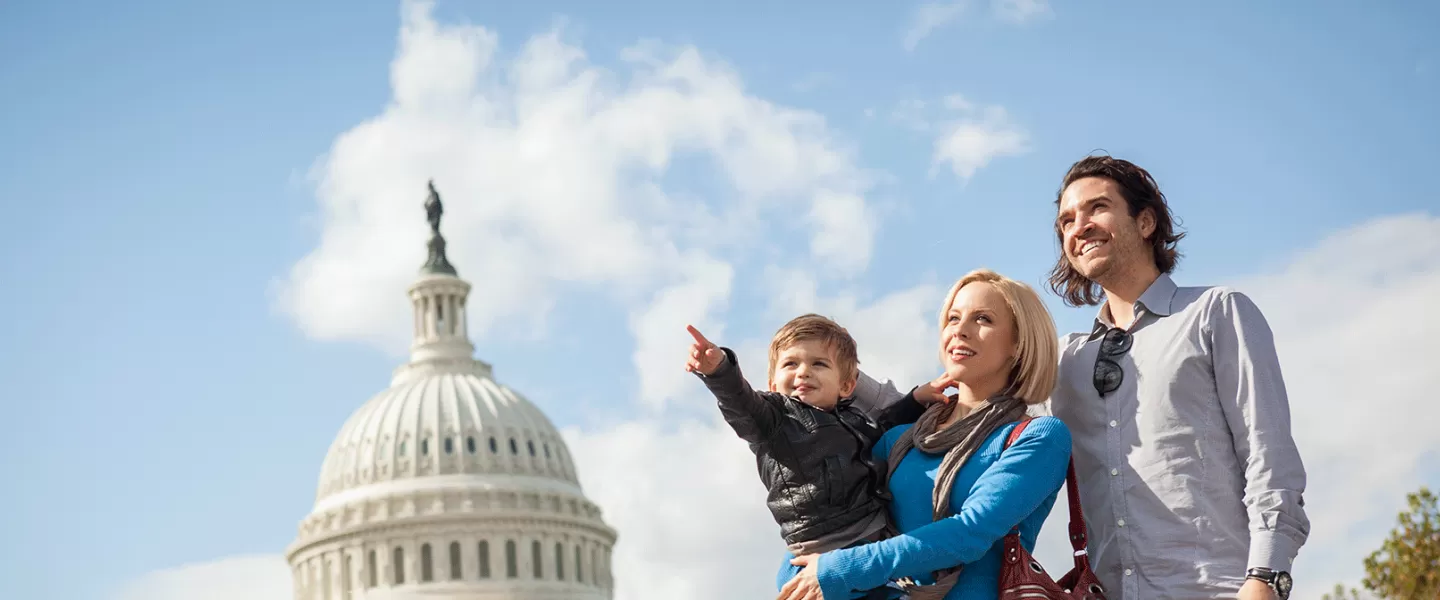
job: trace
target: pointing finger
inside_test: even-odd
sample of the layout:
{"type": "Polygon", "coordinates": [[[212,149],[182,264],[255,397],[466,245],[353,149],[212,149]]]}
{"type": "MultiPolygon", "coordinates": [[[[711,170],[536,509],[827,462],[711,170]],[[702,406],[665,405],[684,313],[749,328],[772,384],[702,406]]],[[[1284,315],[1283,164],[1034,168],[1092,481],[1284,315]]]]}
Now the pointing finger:
{"type": "Polygon", "coordinates": [[[687,330],[692,336],[696,342],[708,347],[714,346],[715,345],[706,338],[692,325],[687,325],[687,330]]]}

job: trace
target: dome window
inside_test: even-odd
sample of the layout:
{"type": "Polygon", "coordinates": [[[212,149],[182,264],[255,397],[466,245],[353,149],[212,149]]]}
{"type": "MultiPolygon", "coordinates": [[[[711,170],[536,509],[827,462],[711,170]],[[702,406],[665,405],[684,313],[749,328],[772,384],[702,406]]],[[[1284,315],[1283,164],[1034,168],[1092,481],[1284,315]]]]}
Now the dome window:
{"type": "Polygon", "coordinates": [[[459,542],[455,541],[450,544],[449,548],[450,570],[450,580],[458,580],[462,578],[461,546],[459,542]]]}
{"type": "Polygon", "coordinates": [[[543,559],[541,542],[537,540],[532,542],[532,549],[533,577],[536,579],[543,579],[543,559]]]}
{"type": "Polygon", "coordinates": [[[422,440],[420,445],[421,451],[422,456],[428,456],[428,439],[422,440]]]}
{"type": "Polygon", "coordinates": [[[518,446],[516,440],[512,437],[509,441],[509,445],[511,450],[512,450],[512,454],[518,454],[518,446]]]}
{"type": "Polygon", "coordinates": [[[368,552],[366,568],[367,582],[367,587],[372,588],[377,587],[378,583],[378,572],[376,551],[372,549],[368,552]]]}
{"type": "Polygon", "coordinates": [[[561,543],[557,542],[554,547],[555,551],[555,559],[557,580],[563,581],[565,579],[564,566],[564,551],[561,543]]]}
{"type": "Polygon", "coordinates": [[[491,577],[489,549],[489,545],[487,540],[481,540],[478,544],[479,577],[483,579],[487,579],[491,577]]]}
{"type": "Polygon", "coordinates": [[[341,587],[342,597],[347,599],[351,598],[353,581],[352,577],[353,571],[353,556],[349,554],[345,554],[343,561],[343,567],[341,583],[341,587]]]}
{"type": "Polygon", "coordinates": [[[498,453],[498,446],[496,438],[492,436],[489,439],[489,446],[492,453],[498,453]]]}
{"type": "Polygon", "coordinates": [[[513,579],[518,578],[517,550],[515,540],[507,540],[505,549],[506,551],[506,563],[507,577],[513,579]]]}
{"type": "Polygon", "coordinates": [[[400,585],[405,582],[404,567],[404,555],[402,547],[395,547],[393,551],[393,581],[394,585],[400,585]]]}
{"type": "Polygon", "coordinates": [[[406,441],[400,441],[398,447],[398,452],[397,454],[400,458],[406,456],[406,441]]]}
{"type": "Polygon", "coordinates": [[[447,456],[453,453],[453,440],[447,437],[444,441],[444,451],[447,456]]]}
{"type": "Polygon", "coordinates": [[[421,581],[425,582],[429,582],[433,581],[433,562],[431,545],[427,543],[422,545],[421,550],[421,581]]]}
{"type": "Polygon", "coordinates": [[[475,441],[473,436],[469,436],[466,441],[467,451],[470,454],[475,454],[476,450],[476,446],[475,441]]]}
{"type": "Polygon", "coordinates": [[[548,443],[543,443],[543,449],[546,460],[547,459],[551,458],[551,454],[550,449],[548,443]]]}
{"type": "Polygon", "coordinates": [[[536,449],[533,441],[527,441],[528,450],[530,455],[533,457],[537,455],[536,449]]]}

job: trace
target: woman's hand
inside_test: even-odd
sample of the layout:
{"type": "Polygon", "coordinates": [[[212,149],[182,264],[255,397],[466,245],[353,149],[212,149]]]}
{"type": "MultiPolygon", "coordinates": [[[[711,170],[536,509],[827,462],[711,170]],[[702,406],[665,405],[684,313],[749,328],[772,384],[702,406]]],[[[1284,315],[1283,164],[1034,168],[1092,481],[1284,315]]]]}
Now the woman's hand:
{"type": "Polygon", "coordinates": [[[792,559],[790,564],[804,567],[801,571],[786,584],[781,590],[777,600],[823,600],[823,593],[820,587],[817,574],[818,554],[807,554],[792,559]]]}
{"type": "Polygon", "coordinates": [[[917,402],[926,406],[939,402],[943,402],[947,403],[952,400],[944,394],[945,390],[955,386],[956,384],[947,373],[929,382],[923,383],[916,388],[913,395],[917,402]]]}

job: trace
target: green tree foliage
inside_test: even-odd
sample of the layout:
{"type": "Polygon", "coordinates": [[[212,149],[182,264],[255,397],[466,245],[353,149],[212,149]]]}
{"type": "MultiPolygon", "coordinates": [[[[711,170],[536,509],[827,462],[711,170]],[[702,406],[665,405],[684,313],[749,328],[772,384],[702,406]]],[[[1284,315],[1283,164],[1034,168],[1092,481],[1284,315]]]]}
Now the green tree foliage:
{"type": "Polygon", "coordinates": [[[1347,591],[1342,584],[1336,584],[1332,592],[1322,595],[1321,600],[1368,600],[1369,596],[1363,596],[1356,590],[1352,588],[1347,591]]]}
{"type": "Polygon", "coordinates": [[[1434,493],[1422,486],[1420,490],[1407,496],[1408,510],[1398,516],[1398,526],[1380,548],[1364,560],[1366,575],[1362,582],[1365,589],[1375,595],[1365,594],[1354,588],[1347,590],[1338,583],[1331,592],[1322,596],[1322,600],[1365,600],[1376,597],[1386,600],[1440,600],[1440,501],[1434,493]]]}
{"type": "Polygon", "coordinates": [[[1440,507],[1437,503],[1437,496],[1424,486],[1419,491],[1408,495],[1408,511],[1399,514],[1399,524],[1380,548],[1364,560],[1366,575],[1362,582],[1366,589],[1387,600],[1434,600],[1440,597],[1440,507]]]}

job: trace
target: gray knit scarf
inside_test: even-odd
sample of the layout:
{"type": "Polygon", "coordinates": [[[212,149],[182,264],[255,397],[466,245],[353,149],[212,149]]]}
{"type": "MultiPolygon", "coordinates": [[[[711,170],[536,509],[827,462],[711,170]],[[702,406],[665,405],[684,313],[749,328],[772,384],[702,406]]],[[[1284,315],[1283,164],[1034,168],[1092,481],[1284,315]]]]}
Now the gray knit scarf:
{"type": "MultiPolygon", "coordinates": [[[[888,456],[887,482],[912,446],[929,454],[944,453],[932,494],[933,520],[937,521],[951,516],[951,496],[958,471],[985,440],[998,428],[1021,419],[1026,414],[1026,404],[1009,396],[998,396],[983,403],[968,414],[943,429],[939,426],[956,410],[955,402],[934,403],[926,410],[913,426],[904,432],[892,447],[888,456]]],[[[919,585],[908,578],[899,582],[910,600],[941,600],[955,585],[962,567],[957,566],[934,572],[936,583],[931,585],[919,585]]]]}

